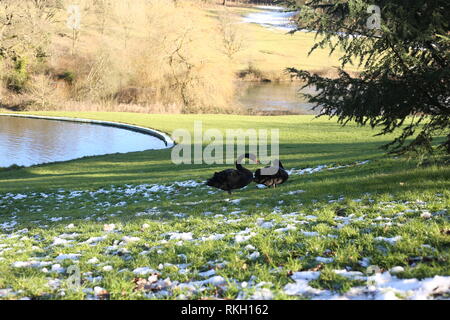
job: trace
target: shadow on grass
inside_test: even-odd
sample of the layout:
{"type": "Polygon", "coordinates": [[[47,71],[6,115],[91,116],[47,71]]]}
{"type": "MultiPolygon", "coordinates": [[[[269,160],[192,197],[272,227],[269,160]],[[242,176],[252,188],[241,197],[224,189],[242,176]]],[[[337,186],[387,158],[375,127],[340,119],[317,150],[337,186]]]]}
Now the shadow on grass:
{"type": "MultiPolygon", "coordinates": [[[[46,164],[7,171],[0,171],[0,193],[11,192],[39,191],[63,188],[72,190],[91,189],[112,185],[151,183],[167,183],[192,179],[204,181],[215,171],[233,167],[232,165],[175,165],[170,161],[171,150],[154,150],[122,154],[115,154],[83,158],[66,162],[46,164]]],[[[357,168],[348,168],[322,172],[311,175],[292,176],[284,188],[301,188],[305,182],[312,179],[324,190],[358,190],[362,193],[366,190],[382,190],[388,188],[394,182],[398,184],[400,180],[411,181],[434,179],[442,180],[449,171],[432,174],[432,168],[425,170],[415,169],[415,164],[401,159],[395,160],[386,158],[379,148],[385,141],[366,143],[343,143],[315,144],[311,143],[285,144],[280,145],[281,158],[285,167],[298,169],[325,164],[331,164],[340,165],[368,159],[378,160],[357,168]],[[413,177],[408,174],[412,169],[417,171],[413,177]]],[[[260,166],[248,165],[250,169],[254,170],[260,166]]]]}

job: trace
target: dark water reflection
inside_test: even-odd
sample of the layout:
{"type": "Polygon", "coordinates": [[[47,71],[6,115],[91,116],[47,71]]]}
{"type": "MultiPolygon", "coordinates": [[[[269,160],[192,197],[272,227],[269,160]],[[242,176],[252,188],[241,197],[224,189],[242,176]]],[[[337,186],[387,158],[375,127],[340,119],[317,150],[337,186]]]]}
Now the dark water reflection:
{"type": "MultiPolygon", "coordinates": [[[[301,114],[318,114],[319,110],[310,110],[315,105],[308,102],[306,98],[301,95],[299,91],[302,86],[301,84],[288,82],[284,83],[274,83],[250,82],[248,83],[240,83],[238,101],[245,107],[254,111],[277,112],[287,112],[301,114]]],[[[301,93],[313,94],[317,91],[313,88],[306,88],[301,90],[301,93]]]]}
{"type": "Polygon", "coordinates": [[[165,148],[164,142],[152,136],[123,129],[84,123],[77,123],[49,120],[20,118],[4,116],[0,116],[0,167],[7,167],[14,164],[25,166],[49,162],[64,161],[89,156],[116,153],[121,153],[165,148]]]}

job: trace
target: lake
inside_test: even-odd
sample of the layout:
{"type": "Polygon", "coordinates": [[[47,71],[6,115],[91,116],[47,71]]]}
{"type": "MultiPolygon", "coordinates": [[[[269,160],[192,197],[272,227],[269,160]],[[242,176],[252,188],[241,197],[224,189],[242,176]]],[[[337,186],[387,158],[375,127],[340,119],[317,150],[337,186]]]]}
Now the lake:
{"type": "Polygon", "coordinates": [[[316,94],[316,90],[313,88],[305,88],[301,90],[302,85],[295,82],[282,82],[278,83],[274,82],[240,82],[238,85],[238,95],[237,100],[244,108],[254,110],[252,111],[275,112],[285,112],[299,114],[318,114],[319,110],[310,110],[315,105],[309,102],[300,93],[316,94]]]}
{"type": "MultiPolygon", "coordinates": [[[[256,112],[271,113],[282,113],[313,114],[318,114],[318,110],[314,111],[310,109],[315,105],[308,102],[300,93],[306,93],[313,94],[317,91],[313,88],[307,88],[300,90],[303,85],[293,82],[276,83],[272,82],[268,83],[250,82],[240,82],[238,85],[238,91],[237,100],[244,108],[252,110],[256,112]]],[[[241,22],[257,24],[270,29],[287,31],[294,29],[295,25],[291,19],[298,12],[294,11],[287,11],[286,8],[279,6],[256,6],[257,12],[246,13],[241,22]]]]}
{"type": "Polygon", "coordinates": [[[252,8],[258,9],[258,12],[249,13],[243,17],[242,21],[245,23],[252,23],[260,25],[266,27],[285,31],[289,31],[295,28],[297,26],[290,20],[298,13],[295,11],[287,11],[286,8],[279,6],[256,6],[252,8]]]}
{"type": "Polygon", "coordinates": [[[0,167],[8,167],[14,164],[22,166],[27,166],[50,162],[70,160],[88,156],[131,152],[166,148],[165,142],[150,135],[119,128],[86,123],[24,118],[5,116],[0,116],[0,167]]]}

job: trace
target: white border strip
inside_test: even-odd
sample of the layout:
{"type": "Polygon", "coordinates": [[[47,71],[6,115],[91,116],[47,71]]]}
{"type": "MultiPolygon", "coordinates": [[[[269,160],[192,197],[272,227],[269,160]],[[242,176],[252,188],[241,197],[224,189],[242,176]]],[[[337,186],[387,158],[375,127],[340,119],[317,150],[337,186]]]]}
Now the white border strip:
{"type": "Polygon", "coordinates": [[[86,119],[79,118],[59,117],[43,116],[23,114],[5,113],[0,113],[0,116],[6,116],[28,118],[63,121],[72,122],[85,123],[119,128],[153,136],[161,140],[166,144],[166,148],[172,148],[175,144],[169,135],[162,132],[156,130],[138,126],[115,122],[98,120],[86,119]]]}

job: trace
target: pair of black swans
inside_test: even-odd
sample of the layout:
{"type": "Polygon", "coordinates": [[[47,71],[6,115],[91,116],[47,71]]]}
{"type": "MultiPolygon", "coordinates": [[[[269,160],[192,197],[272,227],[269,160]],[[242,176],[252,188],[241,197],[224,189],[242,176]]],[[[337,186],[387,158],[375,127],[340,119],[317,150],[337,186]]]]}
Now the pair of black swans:
{"type": "Polygon", "coordinates": [[[236,169],[227,169],[219,172],[215,172],[212,178],[208,179],[206,185],[226,191],[230,194],[232,190],[241,189],[253,182],[274,188],[288,180],[289,175],[282,165],[280,160],[275,160],[275,166],[268,166],[262,169],[257,169],[254,174],[248,169],[243,167],[241,163],[244,158],[247,158],[257,163],[261,163],[257,159],[255,155],[247,153],[247,154],[242,155],[236,160],[235,165],[236,169]]]}

